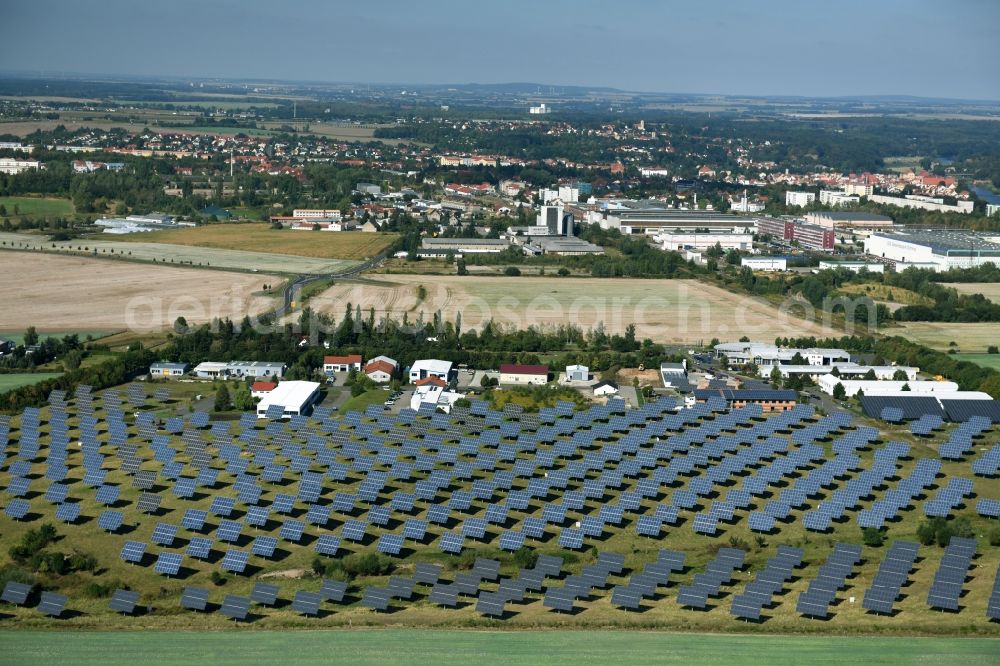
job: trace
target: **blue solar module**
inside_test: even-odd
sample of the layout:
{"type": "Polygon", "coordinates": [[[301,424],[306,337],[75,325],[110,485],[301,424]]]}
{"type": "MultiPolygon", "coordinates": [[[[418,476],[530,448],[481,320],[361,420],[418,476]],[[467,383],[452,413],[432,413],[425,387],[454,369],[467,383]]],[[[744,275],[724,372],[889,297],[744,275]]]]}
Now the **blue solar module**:
{"type": "Polygon", "coordinates": [[[222,569],[233,573],[243,573],[247,565],[249,558],[249,553],[237,550],[228,550],[224,555],[220,564],[222,569]]]}
{"type": "Polygon", "coordinates": [[[58,506],[56,509],[55,516],[58,520],[69,523],[75,522],[80,517],[80,504],[77,502],[68,502],[58,506]]]}
{"type": "Polygon", "coordinates": [[[158,573],[169,576],[177,575],[180,569],[183,558],[182,554],[164,552],[159,555],[153,569],[158,573]]]}
{"type": "Polygon", "coordinates": [[[500,549],[508,551],[515,551],[521,548],[524,544],[525,536],[522,532],[516,531],[506,531],[501,534],[499,544],[500,549]]]}
{"type": "Polygon", "coordinates": [[[242,532],[243,524],[237,521],[227,520],[221,520],[216,530],[216,537],[221,541],[232,543],[236,542],[240,539],[242,532]]]}
{"type": "Polygon", "coordinates": [[[305,525],[302,521],[288,519],[282,526],[279,532],[279,537],[285,541],[294,542],[300,541],[303,534],[305,525]]]}
{"type": "Polygon", "coordinates": [[[412,519],[405,522],[403,530],[403,536],[404,538],[419,542],[423,540],[426,534],[427,526],[427,521],[412,519]]]}
{"type": "Polygon", "coordinates": [[[254,506],[248,508],[247,513],[244,519],[245,524],[255,527],[265,527],[269,521],[270,515],[270,509],[266,507],[254,506]]]}
{"type": "Polygon", "coordinates": [[[402,548],[403,544],[403,536],[394,534],[383,534],[379,539],[377,545],[377,550],[379,552],[391,555],[398,555],[402,548]]]}
{"type": "Polygon", "coordinates": [[[54,504],[60,504],[64,502],[68,495],[69,488],[67,485],[60,483],[51,483],[46,491],[44,496],[47,501],[54,504]]]}
{"type": "Polygon", "coordinates": [[[187,509],[181,521],[181,526],[189,530],[197,532],[202,530],[207,516],[207,511],[196,509],[187,509]]]}
{"type": "Polygon", "coordinates": [[[126,562],[135,564],[141,562],[144,556],[147,546],[146,542],[132,541],[126,541],[120,554],[120,559],[126,562]]]}
{"type": "Polygon", "coordinates": [[[197,559],[206,559],[210,556],[211,548],[214,543],[212,539],[201,537],[193,537],[190,541],[186,550],[186,554],[197,559]]]}
{"type": "Polygon", "coordinates": [[[210,511],[214,516],[225,517],[230,516],[235,507],[235,499],[230,497],[218,496],[213,499],[210,507],[210,511]]]}
{"type": "Polygon", "coordinates": [[[359,542],[365,539],[368,524],[358,520],[348,520],[343,524],[341,534],[342,538],[352,541],[359,542]]]}
{"type": "Polygon", "coordinates": [[[151,542],[155,544],[168,547],[173,544],[178,528],[176,525],[161,522],[156,525],[151,538],[151,542]]]}
{"type": "Polygon", "coordinates": [[[581,548],[583,543],[583,534],[580,530],[572,528],[563,528],[560,533],[558,542],[561,547],[573,550],[577,550],[581,548]]]}
{"type": "Polygon", "coordinates": [[[448,553],[457,554],[462,551],[464,544],[464,535],[448,532],[441,535],[439,542],[439,549],[444,552],[448,553]]]}
{"type": "Polygon", "coordinates": [[[323,535],[318,538],[315,549],[317,553],[330,556],[335,556],[340,546],[340,537],[332,535],[323,535]]]}
{"type": "Polygon", "coordinates": [[[269,536],[258,536],[251,545],[251,553],[258,556],[266,558],[272,557],[277,546],[277,539],[269,536]]]}
{"type": "Polygon", "coordinates": [[[115,532],[123,525],[123,514],[118,511],[106,510],[99,515],[98,524],[104,531],[115,532]]]}

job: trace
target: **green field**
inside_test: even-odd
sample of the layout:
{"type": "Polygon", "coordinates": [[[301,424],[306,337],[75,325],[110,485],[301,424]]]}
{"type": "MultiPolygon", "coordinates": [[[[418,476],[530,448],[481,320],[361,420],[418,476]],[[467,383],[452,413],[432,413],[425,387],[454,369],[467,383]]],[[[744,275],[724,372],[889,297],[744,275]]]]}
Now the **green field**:
{"type": "Polygon", "coordinates": [[[959,351],[968,353],[985,352],[989,344],[998,344],[997,324],[991,323],[911,322],[901,323],[901,328],[885,329],[887,334],[901,335],[918,343],[940,351],[948,351],[951,342],[955,342],[959,351]]]}
{"type": "Polygon", "coordinates": [[[0,197],[0,205],[5,207],[7,217],[18,217],[22,216],[35,217],[42,217],[47,216],[58,217],[72,215],[74,211],[72,203],[69,199],[29,197],[0,197]]]}
{"type": "MultiPolygon", "coordinates": [[[[99,331],[95,330],[91,331],[38,331],[39,339],[56,338],[62,338],[68,335],[77,335],[82,342],[89,336],[96,340],[112,334],[115,331],[99,331]]],[[[0,337],[12,341],[17,345],[23,345],[24,331],[0,331],[0,337]]]]}
{"type": "Polygon", "coordinates": [[[341,663],[355,666],[424,663],[440,666],[475,664],[539,665],[672,664],[853,664],[995,664],[1000,647],[997,640],[979,639],[843,638],[839,637],[737,636],[648,632],[630,633],[603,631],[478,632],[401,630],[395,629],[378,631],[180,633],[176,632],[0,632],[8,663],[29,666],[35,664],[71,663],[77,666],[149,663],[184,666],[210,661],[214,665],[341,663]]]}
{"type": "MultiPolygon", "coordinates": [[[[357,396],[353,396],[347,399],[344,404],[339,407],[340,412],[345,413],[352,410],[362,412],[370,405],[382,405],[388,397],[390,393],[379,388],[362,393],[357,396]]],[[[349,392],[349,388],[344,390],[349,392]]]]}
{"type": "Polygon", "coordinates": [[[972,353],[961,353],[954,355],[957,359],[974,363],[989,368],[1000,371],[1000,354],[972,353]]]}
{"type": "Polygon", "coordinates": [[[36,384],[49,379],[53,379],[58,377],[63,373],[55,372],[41,372],[37,373],[24,373],[0,374],[0,393],[2,393],[19,388],[36,384]]]}

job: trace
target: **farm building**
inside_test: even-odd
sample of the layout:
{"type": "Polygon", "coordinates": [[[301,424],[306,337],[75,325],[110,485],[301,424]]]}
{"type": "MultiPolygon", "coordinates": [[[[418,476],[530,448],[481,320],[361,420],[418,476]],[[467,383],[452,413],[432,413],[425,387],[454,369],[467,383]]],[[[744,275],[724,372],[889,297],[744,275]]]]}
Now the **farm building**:
{"type": "Polygon", "coordinates": [[[395,360],[385,356],[377,356],[369,361],[363,368],[364,374],[377,383],[389,383],[399,364],[395,360]]]}
{"type": "Polygon", "coordinates": [[[589,368],[586,366],[577,364],[577,365],[566,366],[565,376],[566,374],[566,381],[587,381],[589,378],[589,368]]]}
{"type": "Polygon", "coordinates": [[[150,365],[149,370],[149,374],[155,378],[170,378],[183,376],[187,372],[189,365],[185,363],[158,362],[150,365]]]}
{"type": "Polygon", "coordinates": [[[318,399],[320,384],[316,382],[300,381],[287,381],[281,383],[273,390],[268,393],[257,405],[257,412],[258,418],[264,418],[269,408],[273,405],[280,405],[283,409],[283,418],[301,414],[308,414],[314,402],[318,399]]]}
{"type": "Polygon", "coordinates": [[[335,356],[325,356],[323,368],[325,374],[329,375],[335,372],[348,372],[352,370],[360,371],[362,366],[362,355],[353,354],[355,355],[335,356]]]}
{"type": "Polygon", "coordinates": [[[549,370],[548,366],[540,365],[501,364],[500,369],[500,384],[528,384],[539,385],[547,383],[549,370]]]}
{"type": "Polygon", "coordinates": [[[448,381],[452,372],[453,364],[449,361],[434,359],[422,359],[414,362],[413,366],[409,370],[409,379],[411,383],[432,376],[438,377],[448,381]]]}

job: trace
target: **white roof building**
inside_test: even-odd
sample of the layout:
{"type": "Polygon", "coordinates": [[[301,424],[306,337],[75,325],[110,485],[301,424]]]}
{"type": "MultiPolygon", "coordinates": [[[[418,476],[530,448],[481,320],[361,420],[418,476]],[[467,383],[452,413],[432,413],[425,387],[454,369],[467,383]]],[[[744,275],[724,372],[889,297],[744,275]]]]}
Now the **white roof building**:
{"type": "Polygon", "coordinates": [[[877,380],[892,380],[898,371],[905,372],[907,381],[916,380],[919,368],[912,366],[878,366],[860,365],[853,363],[835,363],[830,366],[800,365],[778,365],[779,371],[784,378],[794,375],[809,375],[813,376],[831,374],[835,367],[843,379],[860,379],[870,371],[874,372],[877,380]]]}
{"type": "Polygon", "coordinates": [[[735,342],[716,345],[714,349],[717,357],[725,356],[731,365],[742,365],[751,362],[762,368],[778,365],[790,365],[796,354],[800,355],[809,365],[828,366],[841,362],[850,362],[851,358],[849,352],[839,349],[817,348],[783,348],[768,344],[748,342],[735,342]]]}
{"type": "Polygon", "coordinates": [[[458,392],[449,391],[442,387],[431,384],[418,386],[411,397],[410,406],[414,411],[419,410],[422,405],[430,405],[436,408],[441,408],[444,412],[449,413],[451,408],[457,400],[466,396],[458,392]]]}
{"type": "Polygon", "coordinates": [[[843,385],[847,396],[851,397],[857,394],[860,389],[867,396],[948,394],[958,392],[959,388],[957,383],[949,381],[919,380],[909,381],[874,380],[858,380],[846,379],[827,374],[819,377],[817,381],[819,388],[831,396],[837,384],[843,385]],[[909,391],[904,390],[904,386],[908,387],[909,391]]]}
{"type": "Polygon", "coordinates": [[[257,412],[258,418],[264,418],[269,408],[273,405],[281,405],[283,409],[283,417],[306,414],[319,395],[320,384],[316,382],[300,381],[286,381],[281,383],[260,400],[257,406],[257,412]]]}
{"type": "Polygon", "coordinates": [[[436,359],[422,359],[414,362],[410,369],[409,374],[410,381],[414,382],[430,376],[437,376],[447,381],[452,370],[453,362],[436,359]]]}

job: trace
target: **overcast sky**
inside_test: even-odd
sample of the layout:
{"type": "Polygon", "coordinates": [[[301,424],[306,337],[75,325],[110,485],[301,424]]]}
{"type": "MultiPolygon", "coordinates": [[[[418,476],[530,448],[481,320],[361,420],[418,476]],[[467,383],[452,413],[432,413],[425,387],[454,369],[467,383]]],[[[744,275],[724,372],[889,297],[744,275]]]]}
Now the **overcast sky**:
{"type": "Polygon", "coordinates": [[[493,0],[366,0],[359,2],[325,0],[0,0],[5,36],[0,42],[0,69],[32,72],[151,75],[393,83],[535,82],[556,85],[596,85],[656,92],[827,96],[888,94],[1000,100],[1000,0],[686,0],[682,2],[650,0],[493,0]]]}

